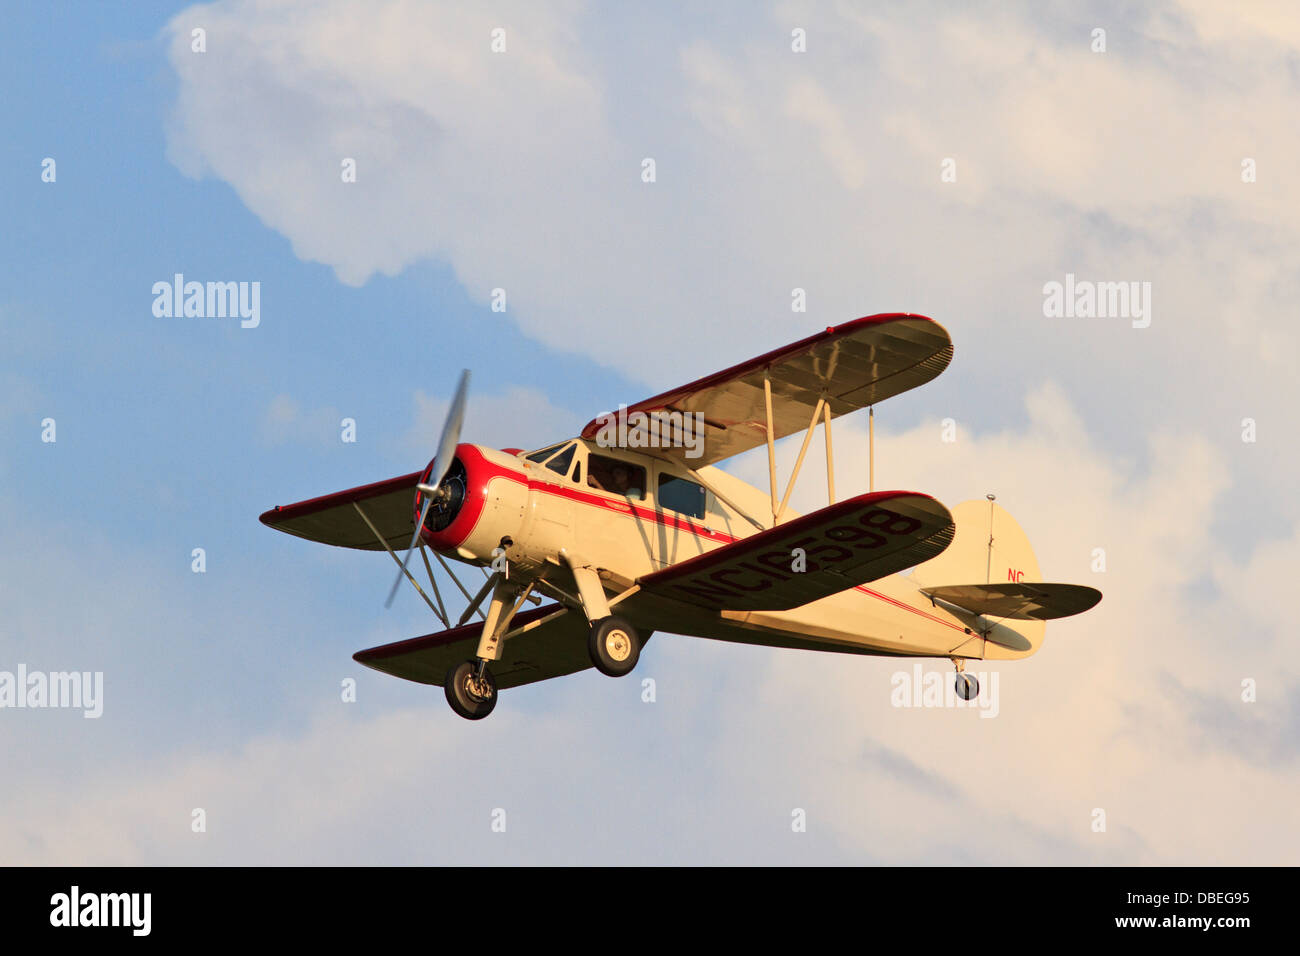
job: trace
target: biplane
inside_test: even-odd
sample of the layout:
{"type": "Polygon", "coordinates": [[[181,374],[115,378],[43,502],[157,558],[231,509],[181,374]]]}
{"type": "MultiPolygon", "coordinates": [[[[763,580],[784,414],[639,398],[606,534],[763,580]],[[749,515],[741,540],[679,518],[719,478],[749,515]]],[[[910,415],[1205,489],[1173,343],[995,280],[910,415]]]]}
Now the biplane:
{"type": "Polygon", "coordinates": [[[432,460],[421,471],[268,510],[259,519],[271,528],[333,546],[388,552],[399,568],[388,603],[405,577],[443,625],[436,633],[358,651],[353,659],[383,673],[442,688],[453,711],[470,720],[489,715],[500,691],[593,668],[613,678],[631,673],[653,632],[769,646],[864,655],[948,658],[955,667],[956,692],[971,701],[980,690],[965,661],[1028,658],[1043,644],[1046,620],[1085,612],[1102,598],[1092,587],[1044,582],[1027,536],[990,495],[949,508],[923,492],[874,489],[874,459],[868,491],[836,500],[831,420],[929,382],[948,366],[954,350],[947,330],[926,316],[883,313],[851,321],[620,410],[617,429],[606,412],[575,437],[531,450],[460,443],[469,374],[463,372],[432,460]],[[824,432],[828,505],[801,515],[789,508],[791,494],[817,428],[824,432]],[[766,445],[770,487],[764,492],[716,466],[717,462],[766,445]],[[774,441],[802,433],[802,444],[783,493],[779,492],[774,441]],[[436,561],[468,602],[454,625],[435,578],[436,561]],[[484,582],[472,593],[451,568],[455,563],[480,567],[484,582]],[[427,592],[410,568],[416,550],[428,574],[427,592]]]}

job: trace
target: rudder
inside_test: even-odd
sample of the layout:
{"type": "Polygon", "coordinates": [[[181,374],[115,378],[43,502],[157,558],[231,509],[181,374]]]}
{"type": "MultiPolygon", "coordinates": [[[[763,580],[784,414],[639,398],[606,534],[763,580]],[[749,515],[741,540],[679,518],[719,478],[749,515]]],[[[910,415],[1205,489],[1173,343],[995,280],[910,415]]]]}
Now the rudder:
{"type": "Polygon", "coordinates": [[[962,584],[1042,581],[1039,566],[1027,536],[1013,517],[994,501],[976,499],[963,502],[951,509],[956,531],[953,541],[939,556],[914,568],[911,574],[911,582],[921,587],[962,584]]]}
{"type": "MultiPolygon", "coordinates": [[[[1028,537],[1015,519],[994,501],[974,499],[963,502],[950,509],[956,528],[953,541],[940,555],[913,568],[909,579],[918,589],[938,588],[956,585],[982,585],[1041,581],[1041,572],[1028,537]]],[[[987,640],[976,642],[981,646],[983,659],[1016,659],[1030,656],[1038,650],[1045,633],[1045,624],[1040,620],[1000,620],[987,631],[987,640]]],[[[989,620],[970,612],[969,620],[972,627],[989,620]]]]}

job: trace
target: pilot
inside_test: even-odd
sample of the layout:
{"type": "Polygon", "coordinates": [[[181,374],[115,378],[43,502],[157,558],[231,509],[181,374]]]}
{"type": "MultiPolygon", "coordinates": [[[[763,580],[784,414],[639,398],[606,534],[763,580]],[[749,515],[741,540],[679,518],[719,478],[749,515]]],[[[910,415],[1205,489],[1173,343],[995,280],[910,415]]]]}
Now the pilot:
{"type": "Polygon", "coordinates": [[[629,469],[620,465],[612,468],[613,491],[626,497],[643,498],[641,488],[631,487],[630,474],[629,469]]]}

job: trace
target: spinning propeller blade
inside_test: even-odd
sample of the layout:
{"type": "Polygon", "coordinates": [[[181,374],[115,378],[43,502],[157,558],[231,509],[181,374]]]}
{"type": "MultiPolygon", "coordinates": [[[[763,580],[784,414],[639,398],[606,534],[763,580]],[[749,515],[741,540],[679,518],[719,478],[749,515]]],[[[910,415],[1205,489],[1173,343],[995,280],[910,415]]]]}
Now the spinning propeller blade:
{"type": "Polygon", "coordinates": [[[458,386],[442,430],[427,484],[423,483],[417,486],[425,498],[411,543],[384,606],[390,607],[406,570],[409,559],[419,541],[426,517],[435,497],[442,493],[441,484],[451,467],[463,423],[470,372],[466,369],[462,371],[458,386]]]}

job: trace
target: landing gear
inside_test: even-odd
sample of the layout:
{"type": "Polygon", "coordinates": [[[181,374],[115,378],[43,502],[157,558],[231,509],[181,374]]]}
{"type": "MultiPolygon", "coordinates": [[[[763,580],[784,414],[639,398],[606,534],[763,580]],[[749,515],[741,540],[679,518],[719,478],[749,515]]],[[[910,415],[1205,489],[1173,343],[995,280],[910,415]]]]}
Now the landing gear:
{"type": "Polygon", "coordinates": [[[955,679],[955,689],[958,696],[962,699],[968,701],[973,700],[979,694],[979,681],[973,674],[968,674],[964,672],[965,660],[958,658],[952,658],[956,670],[955,679]]]}
{"type": "Polygon", "coordinates": [[[960,672],[955,675],[955,683],[956,693],[964,700],[969,701],[978,696],[979,690],[979,683],[977,678],[973,675],[960,672]]]}
{"type": "Polygon", "coordinates": [[[577,588],[582,610],[590,625],[588,644],[589,657],[596,669],[608,676],[617,677],[623,676],[635,669],[643,641],[631,623],[624,618],[611,614],[603,583],[597,569],[561,549],[558,556],[571,568],[577,588]]]}
{"type": "Polygon", "coordinates": [[[498,695],[495,680],[486,666],[486,661],[470,660],[452,666],[447,673],[444,685],[446,698],[453,711],[465,719],[474,720],[482,719],[490,714],[496,705],[498,695]]]}
{"type": "Polygon", "coordinates": [[[592,623],[589,634],[588,647],[590,657],[595,667],[605,675],[613,677],[624,676],[634,669],[639,659],[641,640],[635,629],[626,619],[616,616],[607,616],[592,623]]]}

